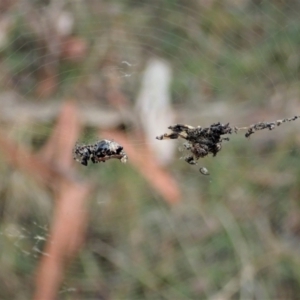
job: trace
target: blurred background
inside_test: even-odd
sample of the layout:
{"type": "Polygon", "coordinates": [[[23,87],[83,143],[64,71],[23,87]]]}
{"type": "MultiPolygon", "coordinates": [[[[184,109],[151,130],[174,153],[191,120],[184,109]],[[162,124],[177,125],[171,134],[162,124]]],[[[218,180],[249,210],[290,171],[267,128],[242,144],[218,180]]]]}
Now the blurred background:
{"type": "Polygon", "coordinates": [[[272,131],[257,132],[247,140],[242,132],[231,136],[217,156],[200,159],[198,165],[192,166],[181,160],[183,140],[159,141],[154,138],[168,131],[167,127],[173,123],[207,126],[218,121],[236,126],[246,126],[259,121],[272,121],[300,114],[300,1],[222,0],[157,0],[149,1],[127,0],[1,0],[0,6],[0,299],[84,299],[88,300],[141,299],[279,299],[299,299],[300,291],[300,159],[300,134],[298,121],[287,123],[272,131]],[[102,138],[112,139],[123,145],[129,159],[126,165],[117,160],[83,166],[72,159],[72,149],[76,142],[91,144],[102,138]],[[205,177],[198,170],[205,166],[211,174],[205,177]]]}

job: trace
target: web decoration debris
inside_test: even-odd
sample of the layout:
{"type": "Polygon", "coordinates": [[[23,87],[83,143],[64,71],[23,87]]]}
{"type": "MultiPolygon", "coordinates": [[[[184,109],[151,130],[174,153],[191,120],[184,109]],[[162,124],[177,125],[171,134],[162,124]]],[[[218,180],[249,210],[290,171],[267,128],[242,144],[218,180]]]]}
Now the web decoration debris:
{"type": "Polygon", "coordinates": [[[184,148],[190,152],[189,156],[184,157],[184,160],[191,165],[195,165],[199,159],[211,154],[214,156],[221,150],[223,141],[229,141],[228,137],[223,137],[221,136],[237,133],[241,130],[247,130],[245,137],[248,138],[257,131],[265,129],[273,130],[277,126],[279,126],[283,123],[297,120],[300,116],[295,116],[291,118],[287,118],[270,122],[259,122],[246,127],[232,127],[228,124],[214,123],[208,127],[203,127],[199,126],[195,127],[189,125],[177,124],[168,127],[171,131],[171,133],[166,133],[155,138],[159,140],[184,138],[187,142],[183,144],[184,148]]]}
{"type": "Polygon", "coordinates": [[[210,175],[209,170],[208,172],[207,168],[203,167],[200,167],[199,172],[204,175],[210,175]]]}
{"type": "Polygon", "coordinates": [[[224,125],[218,122],[213,124],[209,127],[202,128],[201,126],[193,127],[189,125],[178,124],[168,127],[173,132],[169,133],[166,133],[160,136],[156,137],[158,140],[171,139],[177,139],[180,137],[188,141],[182,145],[185,149],[190,151],[191,154],[185,157],[184,160],[188,163],[194,165],[196,164],[198,159],[206,156],[211,153],[215,157],[222,147],[222,143],[224,140],[229,141],[229,137],[222,138],[222,135],[231,134],[236,131],[236,128],[231,128],[228,123],[224,125]]]}
{"type": "Polygon", "coordinates": [[[272,122],[261,122],[251,125],[247,127],[239,128],[239,130],[243,129],[247,129],[247,133],[244,136],[248,138],[252,134],[259,130],[267,129],[272,130],[277,126],[280,126],[282,123],[289,122],[297,120],[300,116],[295,116],[291,118],[286,118],[281,120],[277,120],[272,122]]]}
{"type": "Polygon", "coordinates": [[[105,161],[113,158],[118,159],[123,163],[127,162],[128,158],[121,145],[114,141],[109,140],[105,139],[104,140],[98,141],[94,144],[87,145],[83,144],[81,145],[77,143],[76,144],[73,150],[73,158],[84,166],[88,166],[89,159],[93,163],[105,162],[105,161]]]}

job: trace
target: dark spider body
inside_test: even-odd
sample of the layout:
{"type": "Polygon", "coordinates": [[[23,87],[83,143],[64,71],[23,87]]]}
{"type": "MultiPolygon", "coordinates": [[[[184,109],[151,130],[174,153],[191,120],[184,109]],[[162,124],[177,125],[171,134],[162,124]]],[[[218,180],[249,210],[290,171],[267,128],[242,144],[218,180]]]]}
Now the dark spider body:
{"type": "Polygon", "coordinates": [[[120,161],[125,163],[127,160],[127,156],[123,149],[121,145],[114,141],[106,140],[106,139],[97,142],[91,145],[82,145],[76,144],[73,150],[73,158],[77,161],[86,166],[88,165],[88,161],[90,160],[94,163],[104,162],[109,159],[116,158],[122,160],[120,161]]]}

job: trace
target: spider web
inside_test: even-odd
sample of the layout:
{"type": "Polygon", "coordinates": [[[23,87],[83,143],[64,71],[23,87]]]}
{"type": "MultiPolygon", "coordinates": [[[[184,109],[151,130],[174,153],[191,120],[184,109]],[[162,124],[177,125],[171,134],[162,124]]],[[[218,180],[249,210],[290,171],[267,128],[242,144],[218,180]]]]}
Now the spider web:
{"type": "MultiPolygon", "coordinates": [[[[151,184],[151,179],[158,175],[154,173],[147,176],[129,160],[127,166],[113,160],[103,164],[75,167],[83,180],[97,182],[89,198],[86,237],[79,253],[65,270],[65,277],[57,293],[60,299],[297,299],[300,289],[298,249],[299,244],[299,126],[297,121],[283,125],[272,131],[257,132],[248,139],[241,133],[231,135],[216,157],[208,156],[199,160],[195,167],[180,159],[185,156],[184,140],[156,141],[155,136],[165,134],[173,123],[208,126],[216,122],[242,127],[261,121],[270,121],[299,115],[299,4],[295,1],[139,1],[17,1],[13,4],[5,1],[0,6],[0,62],[2,71],[0,77],[2,111],[0,119],[3,132],[33,152],[39,152],[51,136],[61,105],[71,98],[82,111],[84,130],[79,138],[82,143],[93,143],[100,138],[112,138],[98,132],[117,127],[126,134],[135,151],[145,160],[149,159],[145,146],[153,151],[151,158],[175,180],[181,193],[180,203],[170,206],[151,184]],[[158,83],[164,83],[157,98],[146,98],[158,83]],[[199,171],[200,167],[206,167],[211,175],[205,177],[199,171]],[[152,70],[158,64],[162,73],[152,70]]],[[[0,213],[0,299],[31,299],[35,289],[35,274],[42,257],[49,255],[44,248],[49,238],[54,208],[53,193],[19,170],[12,168],[5,156],[1,154],[0,213]]]]}

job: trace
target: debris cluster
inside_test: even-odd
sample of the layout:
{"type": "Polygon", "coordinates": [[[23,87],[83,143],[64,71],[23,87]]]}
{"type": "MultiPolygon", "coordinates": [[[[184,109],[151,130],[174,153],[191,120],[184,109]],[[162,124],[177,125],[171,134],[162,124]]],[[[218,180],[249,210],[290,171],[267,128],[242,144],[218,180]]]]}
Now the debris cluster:
{"type": "Polygon", "coordinates": [[[247,127],[232,127],[228,124],[214,123],[208,127],[203,127],[199,126],[195,127],[189,125],[177,124],[168,127],[171,131],[171,133],[166,133],[160,136],[156,137],[159,140],[184,138],[187,142],[183,143],[184,148],[190,152],[189,156],[184,157],[185,161],[190,164],[195,165],[199,159],[211,154],[215,157],[222,148],[222,141],[229,141],[229,137],[222,137],[243,130],[247,130],[245,137],[248,138],[257,131],[265,129],[273,130],[277,126],[279,126],[283,123],[297,120],[300,116],[293,116],[295,117],[269,122],[261,122],[253,124],[247,127]]]}
{"type": "Polygon", "coordinates": [[[193,127],[189,125],[177,124],[173,126],[168,127],[172,132],[168,134],[168,132],[156,138],[160,140],[169,139],[177,139],[180,137],[188,141],[182,145],[185,149],[190,151],[191,154],[185,157],[185,161],[192,165],[196,164],[198,159],[206,156],[211,153],[215,157],[222,147],[222,143],[225,139],[227,141],[230,139],[227,137],[222,138],[223,135],[231,134],[237,131],[236,128],[231,128],[228,123],[224,125],[220,123],[215,123],[208,127],[202,128],[201,126],[193,127]]]}
{"type": "MultiPolygon", "coordinates": [[[[280,126],[282,123],[289,122],[297,120],[300,116],[295,116],[291,118],[286,118],[281,120],[277,120],[272,122],[261,122],[251,125],[250,126],[245,129],[247,129],[247,133],[244,135],[247,137],[259,130],[267,129],[272,130],[276,127],[274,126],[280,126]]],[[[243,129],[245,128],[241,128],[239,129],[243,129]]]]}

